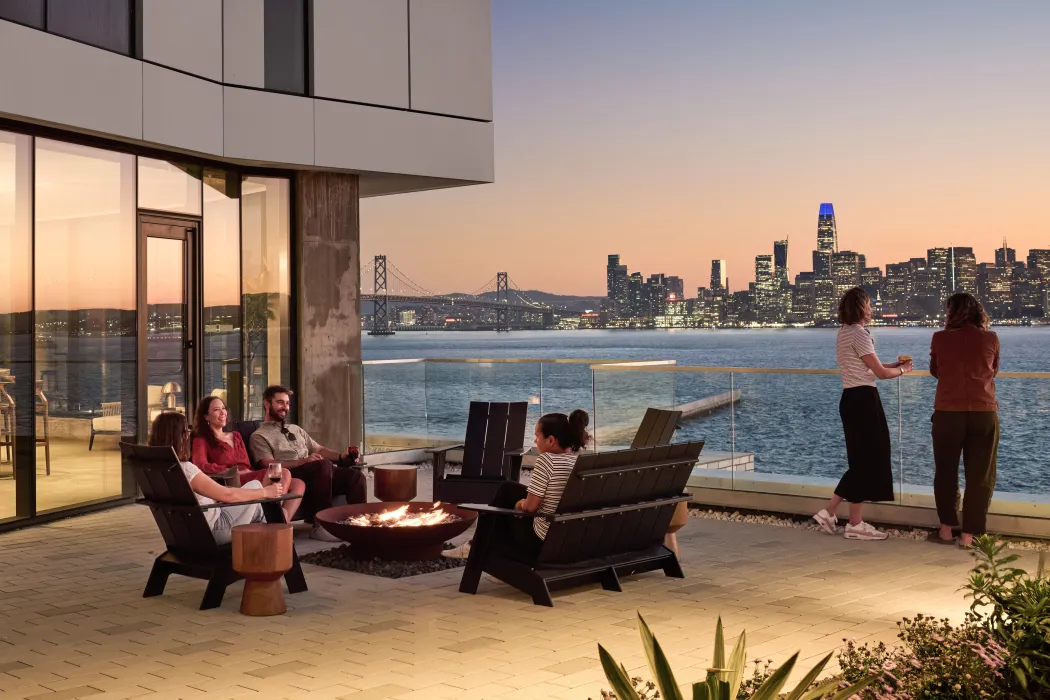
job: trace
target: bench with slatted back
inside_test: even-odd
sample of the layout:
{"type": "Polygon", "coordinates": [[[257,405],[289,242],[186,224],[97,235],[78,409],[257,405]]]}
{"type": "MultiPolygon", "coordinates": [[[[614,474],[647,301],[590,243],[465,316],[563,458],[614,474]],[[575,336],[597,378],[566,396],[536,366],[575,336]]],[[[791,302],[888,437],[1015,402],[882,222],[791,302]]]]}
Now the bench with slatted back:
{"type": "MultiPolygon", "coordinates": [[[[217,543],[205,517],[204,510],[254,503],[261,503],[267,522],[285,523],[281,503],[301,496],[287,495],[272,499],[262,499],[234,504],[217,503],[203,506],[197,500],[172,448],[121,443],[121,451],[144,497],[137,502],[149,507],[168,549],[155,560],[142,597],[162,595],[169,575],[174,574],[207,580],[208,584],[199,609],[204,610],[220,606],[227,586],[243,577],[233,571],[231,545],[217,543]]],[[[293,548],[293,565],[285,576],[290,594],[306,591],[307,585],[297,556],[293,548]]]]}
{"type": "Polygon", "coordinates": [[[599,453],[584,453],[578,458],[554,515],[531,514],[504,508],[472,504],[461,506],[479,512],[478,524],[459,591],[474,594],[484,572],[530,595],[536,604],[552,606],[551,590],[597,581],[607,590],[620,591],[620,576],[662,569],[667,576],[684,577],[677,556],[662,543],[677,504],[692,498],[683,490],[704,443],[700,441],[599,453]],[[538,555],[531,560],[521,555],[507,539],[501,518],[546,517],[551,523],[538,555]]]}
{"type": "Polygon", "coordinates": [[[631,445],[631,448],[670,444],[677,429],[682,415],[682,411],[647,408],[646,412],[631,445]]]}
{"type": "Polygon", "coordinates": [[[427,450],[433,457],[433,497],[435,501],[454,503],[489,503],[502,482],[508,480],[518,481],[520,477],[528,404],[524,402],[507,403],[471,401],[464,444],[427,450]],[[462,474],[446,474],[447,452],[456,449],[463,449],[462,474]]]}

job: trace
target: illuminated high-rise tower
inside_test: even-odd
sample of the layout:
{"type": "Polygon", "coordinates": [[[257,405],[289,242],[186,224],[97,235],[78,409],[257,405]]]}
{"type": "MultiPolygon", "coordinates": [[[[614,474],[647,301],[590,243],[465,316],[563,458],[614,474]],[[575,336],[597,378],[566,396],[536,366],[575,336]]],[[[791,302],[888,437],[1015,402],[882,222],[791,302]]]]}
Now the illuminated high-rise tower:
{"type": "Polygon", "coordinates": [[[817,239],[817,250],[821,252],[833,253],[838,251],[837,238],[837,231],[833,204],[829,203],[821,203],[818,216],[817,239]]]}

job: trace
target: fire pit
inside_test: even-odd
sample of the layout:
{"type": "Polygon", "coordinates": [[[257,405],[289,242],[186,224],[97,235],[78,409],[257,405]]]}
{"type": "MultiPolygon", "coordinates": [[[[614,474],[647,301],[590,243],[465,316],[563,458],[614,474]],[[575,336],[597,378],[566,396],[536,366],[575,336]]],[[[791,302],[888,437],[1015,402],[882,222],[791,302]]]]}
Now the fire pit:
{"type": "Polygon", "coordinates": [[[476,521],[477,513],[460,509],[447,503],[412,502],[363,503],[332,508],[317,513],[315,521],[331,534],[352,545],[353,557],[359,559],[412,560],[434,559],[440,556],[444,542],[465,532],[476,521]]]}

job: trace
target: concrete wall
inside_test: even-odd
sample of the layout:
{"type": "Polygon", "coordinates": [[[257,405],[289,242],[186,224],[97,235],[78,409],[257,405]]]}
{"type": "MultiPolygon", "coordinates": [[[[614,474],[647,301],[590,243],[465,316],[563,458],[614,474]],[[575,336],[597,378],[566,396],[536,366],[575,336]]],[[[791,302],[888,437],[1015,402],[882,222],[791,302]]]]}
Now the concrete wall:
{"type": "Polygon", "coordinates": [[[113,53],[0,19],[0,117],[38,123],[233,162],[288,169],[323,168],[360,174],[360,192],[371,195],[423,190],[492,181],[494,177],[491,95],[491,60],[488,0],[314,0],[313,97],[263,91],[265,79],[263,0],[143,0],[142,60],[113,53]]]}
{"type": "Polygon", "coordinates": [[[359,255],[358,178],[352,175],[321,172],[301,172],[296,175],[296,226],[299,233],[298,266],[298,297],[299,421],[322,444],[338,451],[360,441],[361,376],[348,366],[361,360],[361,332],[359,311],[360,265],[359,255]]]}

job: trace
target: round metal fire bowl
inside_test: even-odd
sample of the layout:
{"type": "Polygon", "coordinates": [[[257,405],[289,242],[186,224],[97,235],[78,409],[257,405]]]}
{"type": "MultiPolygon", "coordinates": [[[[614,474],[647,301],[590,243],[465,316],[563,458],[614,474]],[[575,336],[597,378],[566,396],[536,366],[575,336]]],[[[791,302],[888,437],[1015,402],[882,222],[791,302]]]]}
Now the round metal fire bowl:
{"type": "Polygon", "coordinates": [[[460,520],[441,524],[409,527],[356,526],[340,523],[350,517],[393,510],[408,504],[410,513],[433,510],[433,502],[408,502],[387,502],[356,504],[326,509],[316,514],[315,519],[326,531],[351,545],[351,556],[356,559],[413,560],[435,559],[439,557],[445,542],[462,534],[475,522],[478,516],[476,512],[464,510],[443,502],[440,507],[447,513],[458,516],[460,520]]]}

